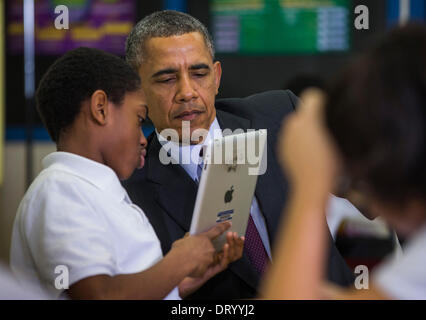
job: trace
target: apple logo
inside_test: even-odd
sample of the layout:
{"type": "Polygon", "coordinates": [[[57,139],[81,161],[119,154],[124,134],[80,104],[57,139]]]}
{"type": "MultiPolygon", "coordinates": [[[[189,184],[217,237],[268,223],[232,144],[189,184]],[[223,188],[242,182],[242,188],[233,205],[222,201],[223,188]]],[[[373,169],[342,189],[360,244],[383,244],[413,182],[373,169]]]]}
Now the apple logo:
{"type": "Polygon", "coordinates": [[[232,195],[234,191],[233,186],[231,186],[231,189],[227,191],[226,192],[224,198],[224,202],[227,203],[232,201],[232,197],[233,197],[232,195]]]}

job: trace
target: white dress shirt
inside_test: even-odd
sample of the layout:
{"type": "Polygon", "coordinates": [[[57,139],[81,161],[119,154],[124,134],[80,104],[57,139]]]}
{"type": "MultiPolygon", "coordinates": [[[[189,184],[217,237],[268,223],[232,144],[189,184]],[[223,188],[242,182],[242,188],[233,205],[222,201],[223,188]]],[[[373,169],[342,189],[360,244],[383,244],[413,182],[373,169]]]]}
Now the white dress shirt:
{"type": "MultiPolygon", "coordinates": [[[[153,229],[143,211],[131,202],[114,171],[105,165],[74,154],[63,152],[54,152],[43,159],[43,170],[29,188],[19,206],[13,229],[11,252],[11,268],[18,278],[35,284],[55,297],[60,297],[64,290],[57,278],[65,275],[63,267],[69,271],[69,286],[87,277],[104,274],[111,276],[141,272],[152,266],[163,258],[160,243],[153,229]]],[[[176,288],[165,298],[180,299],[176,288]]]]}
{"type": "Polygon", "coordinates": [[[184,145],[173,141],[169,141],[164,137],[156,130],[157,137],[161,145],[167,144],[168,151],[169,151],[172,162],[180,165],[194,181],[198,179],[197,172],[197,168],[199,157],[200,152],[202,147],[208,144],[208,142],[214,139],[218,139],[223,137],[222,131],[216,118],[215,118],[210,127],[207,136],[202,143],[193,145],[184,145]]]}

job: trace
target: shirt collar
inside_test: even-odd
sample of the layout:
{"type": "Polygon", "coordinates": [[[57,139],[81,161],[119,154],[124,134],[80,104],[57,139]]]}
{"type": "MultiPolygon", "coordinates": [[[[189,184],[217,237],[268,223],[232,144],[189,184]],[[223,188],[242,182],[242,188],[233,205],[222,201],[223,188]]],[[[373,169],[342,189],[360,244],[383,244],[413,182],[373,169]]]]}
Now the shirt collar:
{"type": "Polygon", "coordinates": [[[68,172],[94,185],[101,190],[111,196],[116,198],[120,201],[124,200],[131,203],[129,198],[125,190],[122,186],[118,177],[114,171],[108,166],[73,153],[65,152],[53,152],[45,157],[42,161],[43,169],[54,168],[68,172]]]}
{"type": "Polygon", "coordinates": [[[174,162],[180,164],[184,170],[188,173],[193,180],[197,179],[197,171],[198,159],[197,155],[199,155],[202,147],[208,144],[209,141],[215,139],[222,137],[222,132],[219,124],[216,117],[210,126],[208,134],[205,140],[201,144],[193,145],[182,145],[171,141],[167,141],[164,137],[160,135],[158,131],[155,129],[156,134],[159,141],[162,146],[168,143],[167,148],[170,152],[170,156],[174,162]]]}

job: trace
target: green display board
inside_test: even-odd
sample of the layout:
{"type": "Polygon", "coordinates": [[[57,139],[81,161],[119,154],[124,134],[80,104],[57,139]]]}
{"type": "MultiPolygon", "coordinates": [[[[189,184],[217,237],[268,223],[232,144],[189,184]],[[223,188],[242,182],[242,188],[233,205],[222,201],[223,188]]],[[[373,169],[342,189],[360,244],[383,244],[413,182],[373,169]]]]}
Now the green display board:
{"type": "Polygon", "coordinates": [[[265,54],[287,54],[314,53],[336,51],[347,51],[350,46],[350,32],[351,28],[350,17],[351,0],[211,0],[211,11],[213,26],[213,34],[217,52],[265,54]]]}

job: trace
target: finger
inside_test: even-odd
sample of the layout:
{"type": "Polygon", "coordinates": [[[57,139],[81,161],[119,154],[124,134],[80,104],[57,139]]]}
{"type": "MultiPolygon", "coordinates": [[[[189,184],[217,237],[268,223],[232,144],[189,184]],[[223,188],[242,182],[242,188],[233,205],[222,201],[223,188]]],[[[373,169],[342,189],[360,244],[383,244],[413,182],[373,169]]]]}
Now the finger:
{"type": "Polygon", "coordinates": [[[230,250],[229,257],[229,262],[233,262],[237,260],[239,257],[239,253],[241,250],[241,249],[238,244],[238,240],[236,240],[235,242],[234,240],[234,245],[232,249],[230,250]]]}
{"type": "Polygon", "coordinates": [[[243,236],[241,237],[239,237],[238,241],[238,245],[242,248],[244,247],[245,237],[243,236]]]}
{"type": "Polygon", "coordinates": [[[207,231],[206,230],[205,234],[209,239],[213,240],[215,239],[232,226],[230,222],[223,222],[218,224],[217,224],[213,227],[207,231]]]}
{"type": "Polygon", "coordinates": [[[302,92],[301,97],[300,95],[301,102],[298,107],[298,112],[302,114],[309,114],[317,117],[323,113],[323,111],[325,100],[325,95],[323,91],[319,89],[315,88],[308,88],[302,92]]]}
{"type": "Polygon", "coordinates": [[[215,253],[214,258],[213,264],[215,265],[216,264],[220,263],[222,255],[222,252],[218,253],[215,253]]]}
{"type": "Polygon", "coordinates": [[[229,257],[233,257],[232,258],[231,262],[232,260],[233,262],[238,254],[238,250],[239,248],[238,244],[238,240],[239,238],[237,233],[235,231],[234,234],[233,241],[232,256],[229,257]]]}
{"type": "Polygon", "coordinates": [[[214,265],[216,265],[220,264],[223,258],[224,251],[224,247],[222,247],[220,252],[216,253],[216,258],[214,262],[214,265]]]}
{"type": "Polygon", "coordinates": [[[232,232],[228,232],[227,235],[227,243],[231,246],[233,245],[234,233],[232,232]]]}
{"type": "Polygon", "coordinates": [[[238,249],[243,246],[244,242],[244,237],[238,237],[238,235],[237,235],[234,241],[235,243],[235,247],[238,249]]]}
{"type": "Polygon", "coordinates": [[[240,237],[237,241],[237,247],[238,247],[237,251],[237,255],[236,259],[238,259],[242,257],[244,248],[245,237],[240,237]]]}
{"type": "Polygon", "coordinates": [[[229,256],[229,251],[230,247],[228,243],[226,243],[223,248],[223,254],[222,258],[220,262],[220,265],[224,268],[226,268],[229,262],[228,260],[229,256]]]}
{"type": "Polygon", "coordinates": [[[235,248],[235,243],[234,239],[235,233],[231,232],[228,232],[227,237],[227,242],[229,246],[228,255],[229,258],[230,256],[231,260],[234,254],[235,248]]]}
{"type": "Polygon", "coordinates": [[[242,256],[244,245],[244,237],[238,237],[238,235],[236,235],[236,239],[234,241],[234,245],[232,249],[232,251],[230,251],[229,258],[229,262],[233,262],[241,258],[242,256]]]}

